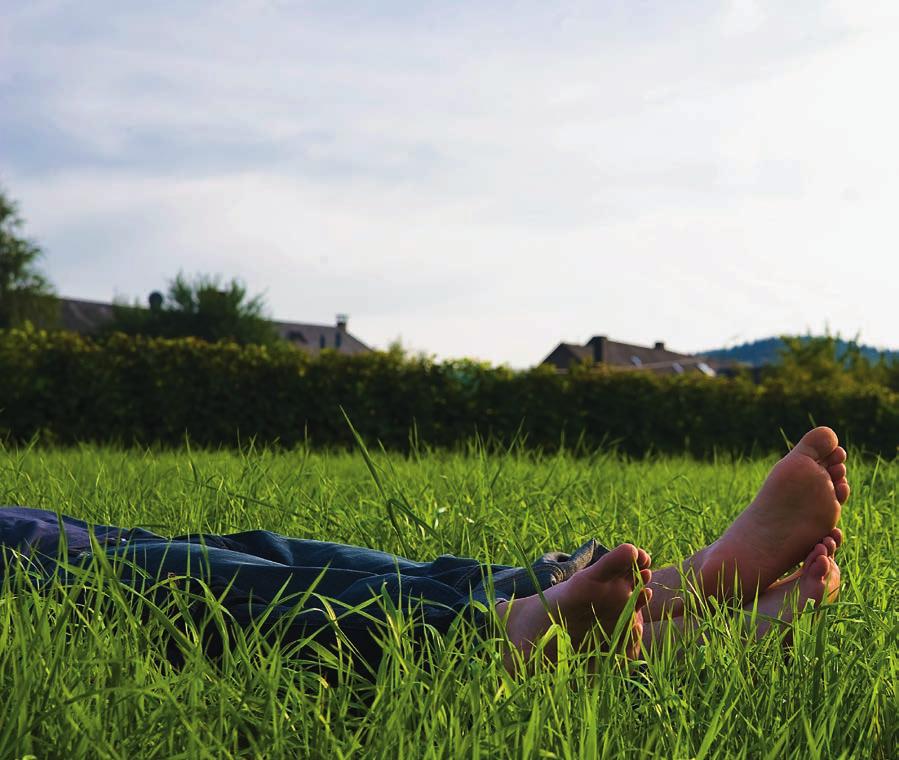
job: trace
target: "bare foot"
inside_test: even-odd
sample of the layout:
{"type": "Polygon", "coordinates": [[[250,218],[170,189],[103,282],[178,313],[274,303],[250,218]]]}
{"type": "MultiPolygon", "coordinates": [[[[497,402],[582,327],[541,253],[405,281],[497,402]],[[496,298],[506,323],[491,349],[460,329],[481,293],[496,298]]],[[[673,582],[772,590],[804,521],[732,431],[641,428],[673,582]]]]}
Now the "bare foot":
{"type": "MultiPolygon", "coordinates": [[[[542,600],[539,594],[507,602],[499,602],[496,607],[497,614],[504,620],[509,641],[528,659],[537,643],[554,623],[564,624],[576,649],[587,646],[592,639],[591,633],[598,628],[606,649],[621,649],[629,659],[638,656],[643,629],[642,609],[651,596],[651,589],[642,588],[635,602],[633,612],[618,641],[611,640],[620,618],[633,594],[638,580],[644,587],[651,579],[649,553],[630,544],[622,544],[591,565],[577,572],[569,579],[544,591],[542,600]]],[[[556,652],[555,642],[548,642],[543,651],[549,658],[554,659],[556,652]]],[[[506,667],[514,672],[514,658],[506,656],[506,667]]]]}
{"type": "MultiPolygon", "coordinates": [[[[843,541],[843,532],[838,528],[834,528],[829,535],[822,538],[819,543],[825,546],[827,556],[833,560],[837,552],[841,546],[843,541]]],[[[780,587],[798,580],[804,568],[800,567],[788,576],[780,579],[767,588],[764,594],[780,587]]],[[[804,562],[808,563],[808,556],[804,562]]]]}
{"type": "MultiPolygon", "coordinates": [[[[831,536],[830,542],[820,541],[807,556],[801,568],[789,579],[785,579],[767,590],[753,603],[748,604],[743,608],[742,615],[756,639],[760,639],[775,626],[781,627],[791,622],[796,614],[802,612],[810,602],[816,607],[825,602],[834,602],[838,596],[840,584],[840,570],[832,556],[830,543],[837,547],[831,536]]],[[[699,624],[700,618],[679,616],[666,619],[653,621],[646,625],[644,630],[643,649],[649,650],[664,642],[669,634],[677,638],[687,631],[695,630],[699,624]]]]}
{"type": "MultiPolygon", "coordinates": [[[[793,619],[794,613],[803,611],[810,601],[816,608],[822,603],[835,601],[839,594],[841,576],[839,567],[833,558],[826,543],[817,543],[803,563],[796,580],[791,583],[785,583],[767,591],[758,598],[757,611],[770,618],[770,622],[779,621],[787,624],[793,619]]],[[[770,625],[760,626],[759,635],[764,634],[770,625]]]]}
{"type": "Polygon", "coordinates": [[[699,562],[693,565],[704,593],[727,596],[742,593],[755,593],[756,589],[766,589],[785,572],[794,567],[822,537],[830,535],[839,520],[841,506],[848,497],[850,488],[846,479],[845,450],[838,446],[837,435],[828,427],[819,427],[808,432],[792,450],[775,465],[755,499],[720,538],[703,551],[699,562]]]}

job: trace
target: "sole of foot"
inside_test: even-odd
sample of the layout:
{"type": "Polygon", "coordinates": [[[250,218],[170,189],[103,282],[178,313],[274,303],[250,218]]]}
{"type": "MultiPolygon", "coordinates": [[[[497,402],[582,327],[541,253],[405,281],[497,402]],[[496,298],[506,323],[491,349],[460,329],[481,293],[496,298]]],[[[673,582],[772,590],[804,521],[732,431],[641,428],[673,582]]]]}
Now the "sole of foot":
{"type": "Polygon", "coordinates": [[[713,595],[754,594],[757,589],[766,589],[781,576],[799,563],[824,535],[837,542],[832,533],[839,519],[842,505],[847,500],[850,491],[845,463],[846,453],[832,429],[819,427],[808,432],[793,449],[774,466],[756,497],[724,534],[705,551],[698,569],[703,592],[713,595]]]}
{"type": "MultiPolygon", "coordinates": [[[[651,590],[644,587],[651,579],[650,558],[647,552],[630,544],[622,544],[570,578],[536,595],[497,604],[496,612],[504,621],[509,642],[529,660],[537,644],[554,623],[566,628],[574,648],[582,651],[595,640],[600,641],[600,648],[607,651],[620,651],[631,659],[639,655],[643,629],[642,610],[651,597],[651,590]],[[630,619],[621,627],[619,622],[636,591],[630,619]],[[620,640],[612,640],[617,629],[620,640]]],[[[542,652],[548,659],[555,660],[556,646],[553,640],[545,643],[542,652]]],[[[506,667],[514,671],[514,657],[506,657],[506,667]]]]}

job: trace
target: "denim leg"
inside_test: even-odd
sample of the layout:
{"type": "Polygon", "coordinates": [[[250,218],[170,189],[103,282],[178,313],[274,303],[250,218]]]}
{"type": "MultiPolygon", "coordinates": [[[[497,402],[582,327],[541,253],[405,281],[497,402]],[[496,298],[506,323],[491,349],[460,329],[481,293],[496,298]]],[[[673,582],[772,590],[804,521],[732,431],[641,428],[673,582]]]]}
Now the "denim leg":
{"type": "Polygon", "coordinates": [[[363,571],[374,575],[394,571],[398,566],[403,573],[430,564],[411,561],[397,555],[368,548],[309,539],[292,538],[268,531],[257,530],[219,536],[183,537],[190,541],[211,539],[220,542],[223,547],[290,566],[314,566],[363,571]]]}
{"type": "Polygon", "coordinates": [[[76,557],[91,548],[91,536],[101,544],[117,544],[130,532],[114,526],[96,525],[51,511],[14,506],[1,506],[0,511],[0,550],[13,550],[40,560],[54,561],[61,555],[76,557]]]}
{"type": "Polygon", "coordinates": [[[56,560],[64,554],[72,561],[88,561],[94,548],[101,547],[110,559],[117,559],[127,577],[142,574],[154,580],[172,574],[233,585],[259,600],[272,600],[280,592],[297,597],[315,586],[315,593],[339,600],[345,596],[355,605],[367,591],[374,593],[386,583],[399,606],[416,597],[456,607],[466,602],[471,586],[481,581],[481,564],[474,560],[445,556],[429,562],[416,562],[386,552],[328,542],[291,538],[267,531],[249,531],[227,535],[189,534],[168,539],[141,528],[130,529],[89,523],[51,511],[18,507],[0,507],[0,547],[24,553],[39,561],[49,575],[53,573],[56,560]],[[408,583],[397,582],[408,575],[408,583]],[[130,564],[140,569],[136,574],[130,564]]]}
{"type": "MultiPolygon", "coordinates": [[[[106,556],[117,564],[123,577],[132,580],[142,574],[152,581],[172,575],[194,578],[221,589],[231,586],[230,594],[263,602],[294,603],[310,592],[347,609],[367,602],[374,596],[385,591],[395,606],[406,609],[423,601],[434,619],[426,621],[444,629],[456,614],[470,602],[472,592],[489,570],[478,561],[446,555],[429,562],[415,562],[399,556],[365,548],[312,540],[294,539],[263,531],[222,536],[196,534],[168,539],[145,537],[106,549],[106,556]]],[[[496,566],[496,571],[505,570],[505,566],[496,566]]]]}
{"type": "MultiPolygon", "coordinates": [[[[246,628],[259,623],[263,632],[277,637],[284,645],[309,640],[332,648],[339,638],[335,626],[350,645],[356,660],[374,668],[382,655],[377,639],[386,618],[382,595],[403,613],[413,615],[418,624],[427,625],[444,634],[475,597],[474,586],[481,581],[483,566],[475,560],[443,556],[431,562],[417,562],[374,550],[331,543],[288,538],[262,531],[234,536],[192,535],[169,540],[146,536],[104,551],[124,583],[141,588],[171,576],[204,582],[221,601],[237,625],[246,628]]],[[[212,654],[221,643],[217,639],[206,645],[212,654]]],[[[416,635],[422,631],[419,625],[415,626],[416,635]]]]}
{"type": "Polygon", "coordinates": [[[250,531],[228,535],[192,534],[167,539],[145,530],[92,525],[51,511],[0,507],[0,556],[7,546],[40,559],[48,576],[55,572],[55,557],[60,548],[67,545],[69,561],[89,562],[96,546],[115,566],[123,582],[140,588],[171,576],[205,582],[222,601],[238,625],[249,626],[265,617],[267,629],[279,628],[297,641],[312,633],[318,643],[331,644],[336,640],[331,615],[326,612],[326,603],[332,608],[340,627],[365,661],[372,665],[381,656],[375,638],[384,610],[371,600],[383,593],[402,612],[414,612],[419,621],[444,633],[473,600],[485,604],[493,600],[529,595],[562,581],[599,558],[607,550],[595,541],[589,541],[571,555],[552,552],[527,568],[483,564],[473,559],[442,555],[429,562],[418,562],[376,550],[327,542],[291,538],[267,531],[250,531]]]}
{"type": "MultiPolygon", "coordinates": [[[[225,547],[253,556],[267,559],[289,566],[309,566],[317,568],[328,568],[328,573],[342,571],[360,572],[373,576],[400,576],[404,578],[430,579],[464,593],[480,581],[487,569],[484,564],[474,559],[443,555],[429,561],[414,561],[401,556],[369,548],[307,539],[292,538],[266,531],[252,531],[219,537],[225,547]]],[[[452,600],[443,593],[438,598],[447,603],[452,600]]],[[[492,566],[496,571],[503,570],[507,566],[492,566]]]]}

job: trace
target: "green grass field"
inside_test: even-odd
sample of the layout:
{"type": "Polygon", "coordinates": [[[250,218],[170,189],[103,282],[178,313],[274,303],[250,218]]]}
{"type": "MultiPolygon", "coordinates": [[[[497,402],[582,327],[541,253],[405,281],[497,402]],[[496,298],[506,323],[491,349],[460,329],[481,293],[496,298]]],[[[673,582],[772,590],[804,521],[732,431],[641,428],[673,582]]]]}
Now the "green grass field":
{"type": "MultiPolygon", "coordinates": [[[[844,510],[845,545],[838,558],[843,574],[842,599],[819,614],[805,614],[793,627],[793,647],[786,653],[776,635],[753,642],[726,608],[711,616],[702,637],[652,651],[642,668],[628,671],[617,657],[605,657],[592,677],[583,658],[564,653],[560,667],[513,679],[501,667],[499,641],[478,642],[465,627],[414,652],[399,620],[387,636],[387,655],[373,683],[346,671],[331,685],[250,635],[236,639],[229,655],[213,663],[191,648],[187,630],[184,666],[175,669],[164,660],[165,623],[156,617],[143,625],[112,591],[101,615],[96,604],[75,605],[62,589],[42,595],[8,582],[0,597],[0,757],[129,758],[219,757],[656,757],[673,758],[895,757],[899,740],[897,551],[899,463],[854,461],[850,450],[852,496],[844,510]]],[[[594,535],[608,545],[627,540],[650,549],[656,566],[677,560],[716,537],[753,495],[773,460],[699,462],[683,459],[626,462],[610,453],[580,459],[519,453],[487,454],[474,446],[465,454],[425,453],[407,458],[375,454],[377,483],[360,454],[117,451],[103,448],[0,450],[0,503],[56,509],[103,524],[140,525],[164,532],[270,529],[294,535],[367,545],[421,559],[448,552],[514,565],[552,548],[570,550],[594,535]],[[409,504],[421,525],[398,507],[409,504]]]]}

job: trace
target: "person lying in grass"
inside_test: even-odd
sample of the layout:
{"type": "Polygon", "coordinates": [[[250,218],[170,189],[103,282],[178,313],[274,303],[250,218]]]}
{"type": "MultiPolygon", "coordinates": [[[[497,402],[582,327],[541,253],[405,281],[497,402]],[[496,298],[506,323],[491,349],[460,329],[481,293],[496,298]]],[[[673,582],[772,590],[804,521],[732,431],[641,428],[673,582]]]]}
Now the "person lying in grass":
{"type": "MultiPolygon", "coordinates": [[[[499,620],[507,646],[503,664],[512,672],[537,655],[553,659],[557,632],[564,627],[575,650],[612,650],[633,658],[666,636],[693,628],[707,598],[743,604],[759,636],[776,622],[789,622],[794,610],[836,599],[841,578],[834,556],[843,539],[836,523],[849,492],[843,448],[832,430],[823,426],[810,431],[772,470],[758,494],[719,539],[679,564],[652,571],[649,553],[628,543],[610,550],[591,540],[570,555],[553,551],[528,567],[486,565],[476,560],[445,555],[428,562],[417,562],[371,549],[283,536],[262,530],[225,535],[191,534],[168,539],[143,529],[93,525],[54,512],[17,507],[0,508],[0,581],[14,583],[17,569],[26,569],[29,577],[77,582],[79,567],[112,567],[119,583],[156,602],[172,588],[181,588],[198,600],[213,600],[232,624],[251,628],[288,646],[297,642],[334,648],[339,642],[349,645],[357,662],[376,668],[382,653],[380,638],[390,606],[415,616],[417,631],[428,627],[444,633],[463,615],[482,627],[499,620]]],[[[207,641],[211,655],[223,641],[207,641]]]]}

